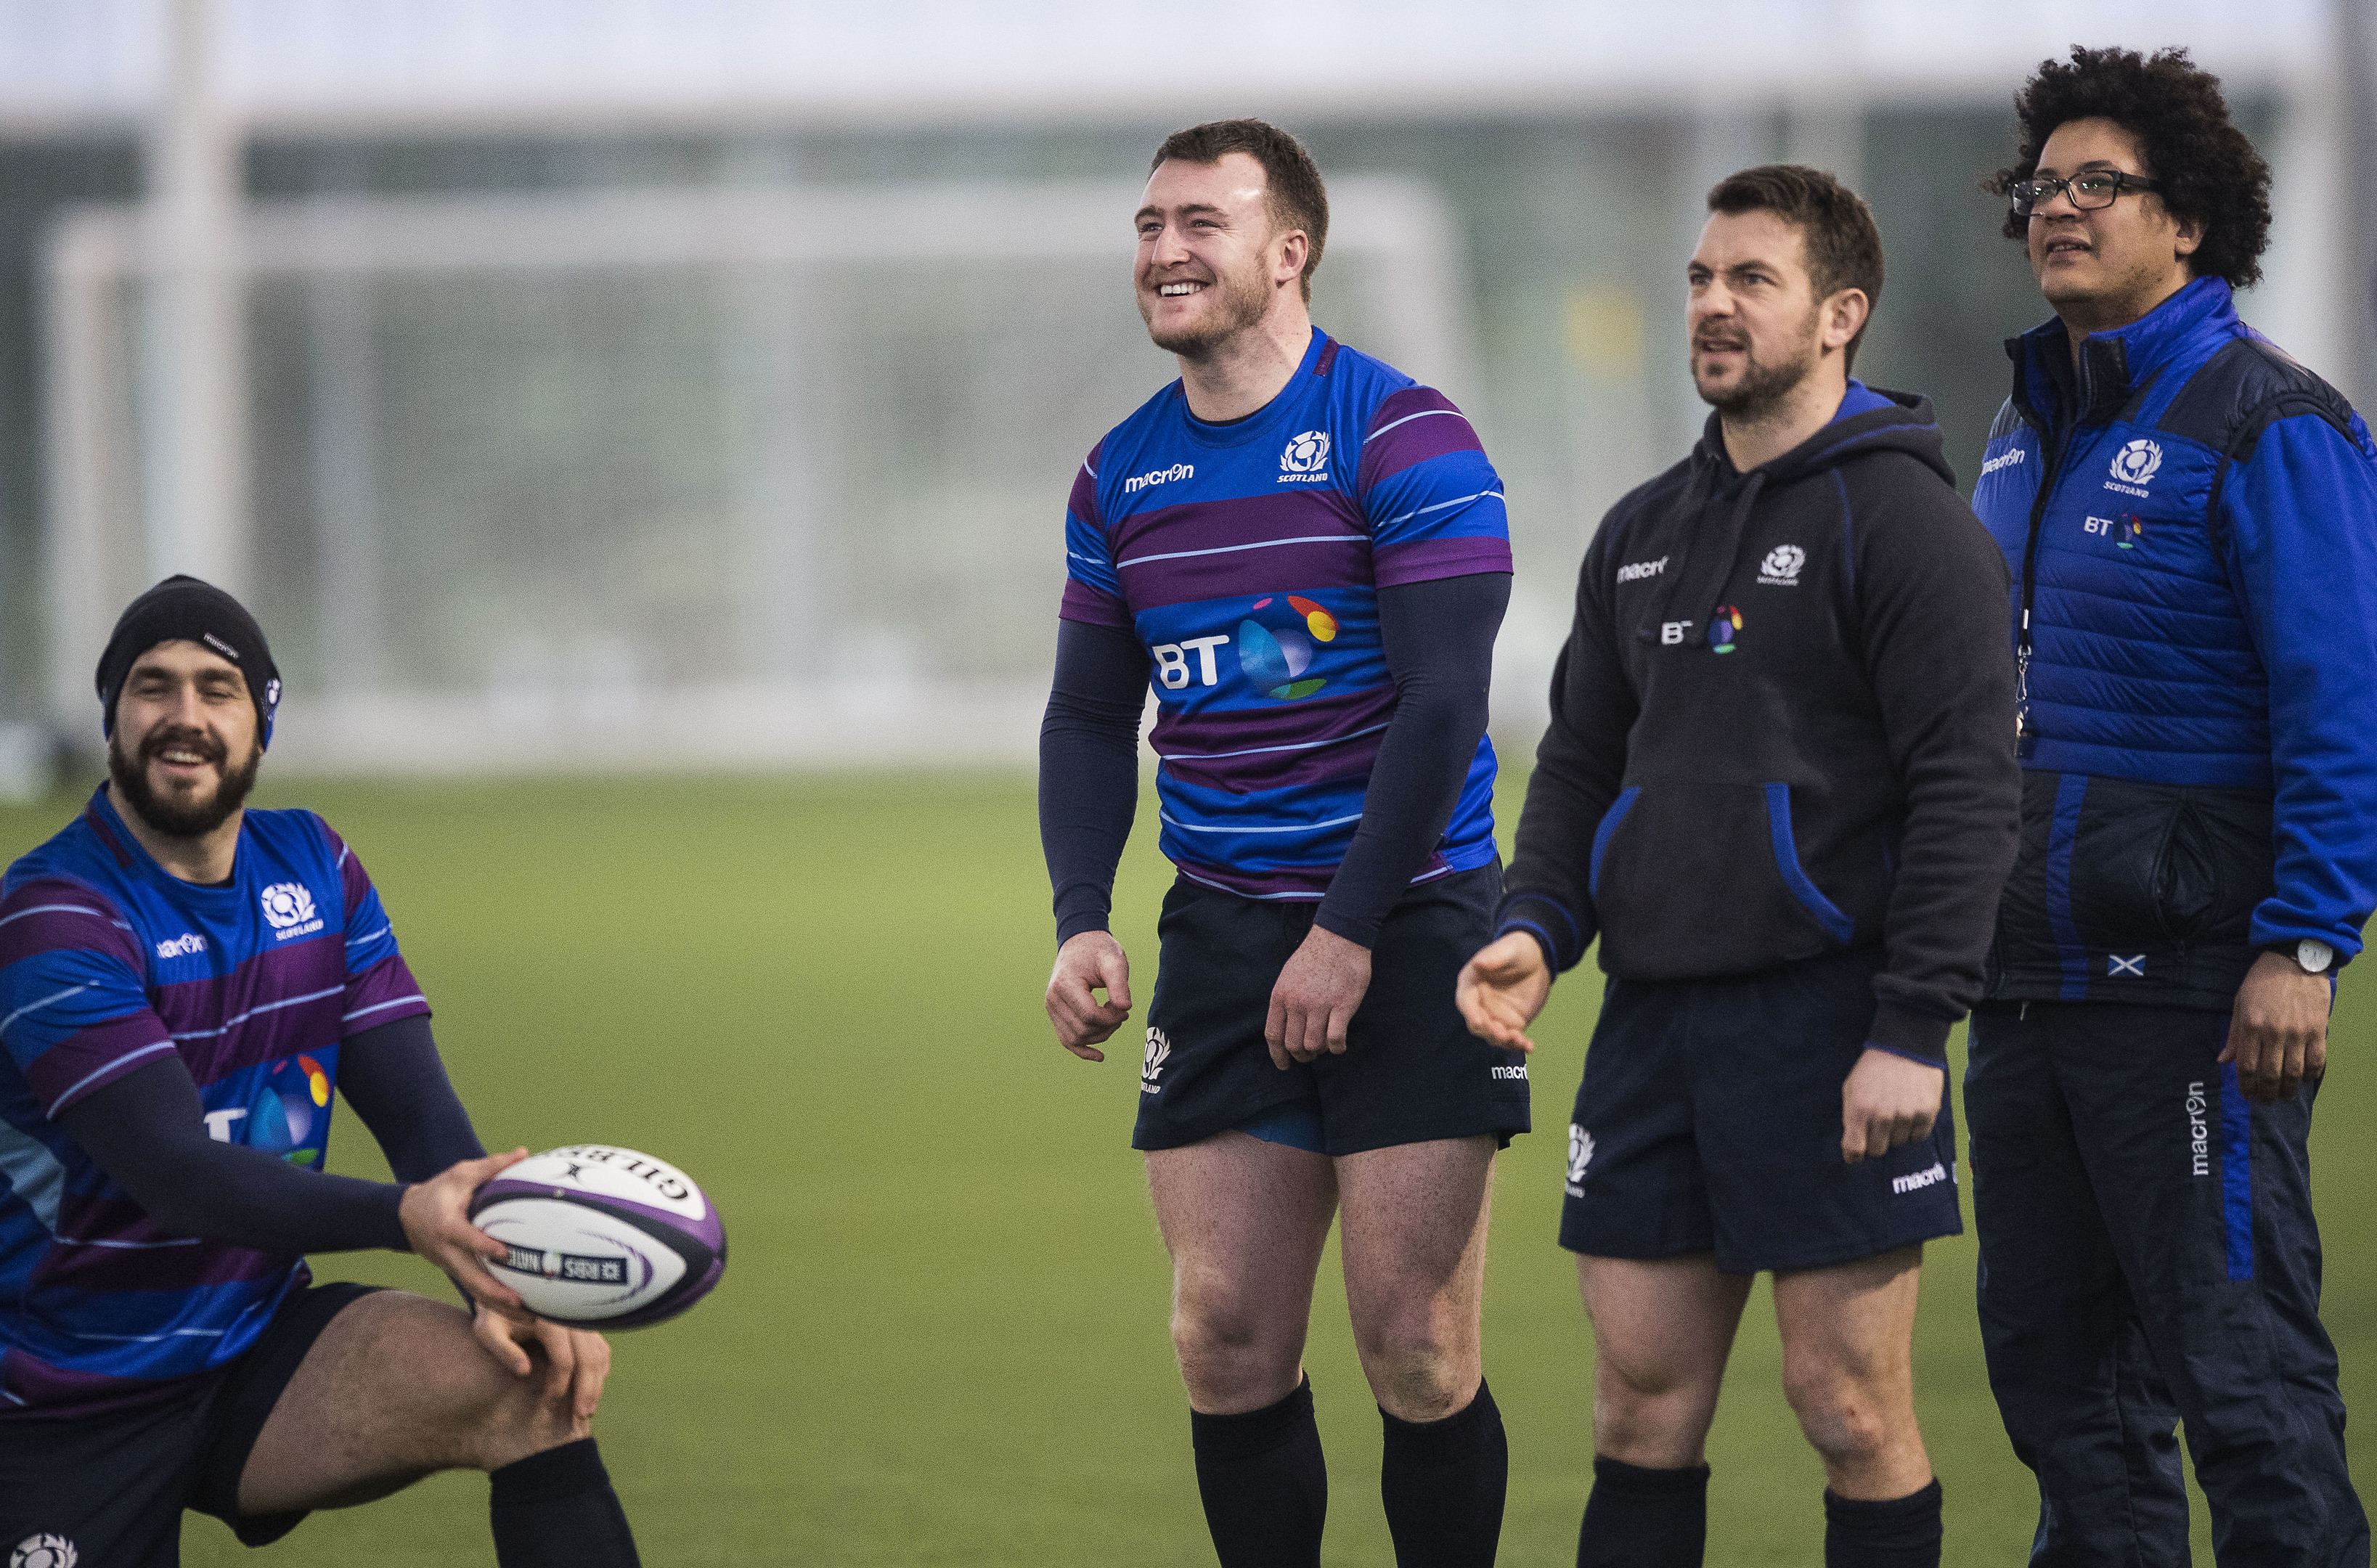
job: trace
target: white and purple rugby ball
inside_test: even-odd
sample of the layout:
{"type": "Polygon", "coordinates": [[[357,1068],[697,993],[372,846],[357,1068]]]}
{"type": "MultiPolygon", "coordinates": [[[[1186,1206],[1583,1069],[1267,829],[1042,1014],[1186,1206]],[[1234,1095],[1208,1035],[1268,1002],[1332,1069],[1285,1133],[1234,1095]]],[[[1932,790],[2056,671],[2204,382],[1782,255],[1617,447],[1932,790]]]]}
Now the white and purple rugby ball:
{"type": "Polygon", "coordinates": [[[488,1259],[490,1272],[517,1290],[534,1314],[568,1326],[608,1331],[654,1324],[686,1311],[715,1287],[725,1264],[726,1246],[721,1217],[693,1180],[667,1163],[627,1148],[589,1143],[556,1148],[522,1160],[477,1190],[468,1211],[477,1227],[510,1249],[506,1260],[488,1259]]]}

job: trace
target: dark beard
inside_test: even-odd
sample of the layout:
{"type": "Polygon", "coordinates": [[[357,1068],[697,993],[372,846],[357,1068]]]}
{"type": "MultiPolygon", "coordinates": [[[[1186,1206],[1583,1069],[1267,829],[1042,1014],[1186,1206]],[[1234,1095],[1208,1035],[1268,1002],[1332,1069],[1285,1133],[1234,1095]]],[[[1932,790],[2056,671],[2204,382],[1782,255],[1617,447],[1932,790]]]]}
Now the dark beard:
{"type": "MultiPolygon", "coordinates": [[[[1237,280],[1220,278],[1208,287],[1221,290],[1223,307],[1217,317],[1195,332],[1165,337],[1156,336],[1151,323],[1151,340],[1159,349],[1194,360],[1200,358],[1236,333],[1260,323],[1269,306],[1269,292],[1259,278],[1248,279],[1243,288],[1237,280]]],[[[1142,319],[1147,319],[1147,305],[1141,301],[1142,319]]]]}
{"type": "Polygon", "coordinates": [[[1702,394],[1704,401],[1725,416],[1746,423],[1754,421],[1774,410],[1804,380],[1813,366],[1802,358],[1771,365],[1753,364],[1747,368],[1738,385],[1716,398],[1702,394]]]}
{"type": "Polygon", "coordinates": [[[142,821],[153,831],[168,838],[198,839],[213,832],[243,806],[255,783],[261,761],[261,748],[255,749],[241,768],[224,768],[224,750],[212,737],[194,729],[161,726],[146,736],[137,758],[125,755],[120,734],[112,739],[109,748],[110,773],[118,790],[142,821]],[[150,787],[146,776],[147,764],[163,749],[178,743],[205,754],[219,770],[219,786],[204,800],[185,803],[161,798],[150,787]]]}
{"type": "Polygon", "coordinates": [[[1748,365],[1738,384],[1716,398],[1702,392],[1703,401],[1724,416],[1744,423],[1752,423],[1774,411],[1798,388],[1814,367],[1817,356],[1809,353],[1815,341],[1821,311],[1811,311],[1800,338],[1784,346],[1786,357],[1774,365],[1754,362],[1748,365]]]}

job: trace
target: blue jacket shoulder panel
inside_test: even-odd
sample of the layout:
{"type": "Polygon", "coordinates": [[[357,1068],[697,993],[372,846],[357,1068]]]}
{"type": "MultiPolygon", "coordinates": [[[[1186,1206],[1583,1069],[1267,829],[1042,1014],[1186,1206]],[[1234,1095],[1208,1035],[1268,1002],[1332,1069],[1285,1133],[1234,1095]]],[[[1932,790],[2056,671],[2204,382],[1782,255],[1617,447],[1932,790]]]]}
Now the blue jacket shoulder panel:
{"type": "Polygon", "coordinates": [[[2213,353],[2168,401],[2156,428],[2199,443],[2234,461],[2249,455],[2271,424],[2302,414],[2319,418],[2364,450],[2370,446],[2366,429],[2341,392],[2248,328],[2248,335],[2234,338],[2213,353]]]}

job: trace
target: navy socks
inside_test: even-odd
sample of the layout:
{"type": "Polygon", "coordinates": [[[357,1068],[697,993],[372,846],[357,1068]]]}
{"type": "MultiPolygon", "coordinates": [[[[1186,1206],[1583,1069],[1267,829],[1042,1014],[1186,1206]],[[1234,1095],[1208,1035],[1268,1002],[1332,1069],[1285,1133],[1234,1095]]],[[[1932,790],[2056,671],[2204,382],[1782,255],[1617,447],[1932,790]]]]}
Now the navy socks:
{"type": "Polygon", "coordinates": [[[537,1454],[491,1472],[490,1515],[498,1568],[640,1568],[629,1525],[599,1456],[595,1441],[590,1437],[537,1454]]]}
{"type": "Polygon", "coordinates": [[[1190,1418],[1200,1493],[1221,1568],[1317,1568],[1327,1506],[1327,1479],[1308,1377],[1295,1392],[1272,1406],[1237,1415],[1212,1416],[1191,1410],[1190,1418]]]}
{"type": "Polygon", "coordinates": [[[1502,1522],[1509,1469],[1507,1441],[1499,1410],[1483,1379],[1470,1404],[1455,1414],[1433,1422],[1411,1423],[1380,1410],[1385,1428],[1381,1491],[1399,1568],[1492,1568],[1502,1522]]]}
{"type": "Polygon", "coordinates": [[[1710,1471],[1706,1465],[1673,1469],[1643,1468],[1597,1455],[1594,1461],[1595,1481],[1583,1519],[1576,1562],[1579,1568],[1700,1568],[1703,1558],[1706,1531],[1706,1492],[1710,1471]]]}
{"type": "Polygon", "coordinates": [[[1842,1498],[1826,1489],[1823,1497],[1826,1517],[1825,1568],[1938,1568],[1942,1544],[1941,1490],[1937,1478],[1904,1499],[1859,1502],[1842,1498]]]}

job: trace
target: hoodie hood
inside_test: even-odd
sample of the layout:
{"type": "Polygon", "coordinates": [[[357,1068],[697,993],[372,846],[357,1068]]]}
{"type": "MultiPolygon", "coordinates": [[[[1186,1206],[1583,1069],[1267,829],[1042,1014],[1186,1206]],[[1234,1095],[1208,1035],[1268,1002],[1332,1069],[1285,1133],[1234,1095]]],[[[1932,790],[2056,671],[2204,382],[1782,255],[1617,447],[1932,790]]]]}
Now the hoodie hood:
{"type": "MultiPolygon", "coordinates": [[[[1944,447],[1931,402],[1923,395],[1875,388],[1869,393],[1885,403],[1832,420],[1796,447],[1750,472],[1750,477],[1762,476],[1766,484],[1787,483],[1875,451],[1899,451],[1923,461],[1953,488],[1957,480],[1944,455],[1944,447]]],[[[1724,476],[1739,476],[1723,445],[1720,415],[1712,411],[1692,455],[1696,469],[1704,463],[1724,476]]],[[[1851,401],[1862,384],[1852,382],[1851,401]]]]}
{"type": "Polygon", "coordinates": [[[1661,624],[1685,618],[1705,623],[1735,572],[1746,524],[1766,489],[1794,483],[1876,453],[1897,452],[1923,463],[1953,489],[1955,484],[1930,400],[1918,394],[1871,389],[1882,403],[1832,420],[1798,445],[1745,474],[1735,468],[1722,440],[1721,414],[1712,412],[1693,452],[1686,507],[1698,514],[1688,556],[1635,633],[1642,640],[1658,642],[1661,624]]]}

